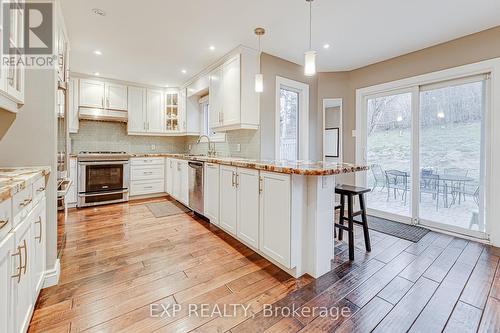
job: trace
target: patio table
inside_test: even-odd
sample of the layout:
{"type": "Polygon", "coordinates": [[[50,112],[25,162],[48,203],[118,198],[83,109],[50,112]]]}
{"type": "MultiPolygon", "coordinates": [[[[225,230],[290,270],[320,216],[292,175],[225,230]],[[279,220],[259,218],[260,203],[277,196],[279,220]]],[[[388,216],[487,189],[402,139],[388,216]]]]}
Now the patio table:
{"type": "Polygon", "coordinates": [[[470,177],[457,175],[447,174],[449,175],[444,174],[446,175],[439,175],[439,181],[443,181],[444,189],[443,198],[444,196],[444,204],[445,208],[449,208],[448,201],[448,189],[449,183],[457,182],[462,183],[474,181],[474,179],[470,177]]]}

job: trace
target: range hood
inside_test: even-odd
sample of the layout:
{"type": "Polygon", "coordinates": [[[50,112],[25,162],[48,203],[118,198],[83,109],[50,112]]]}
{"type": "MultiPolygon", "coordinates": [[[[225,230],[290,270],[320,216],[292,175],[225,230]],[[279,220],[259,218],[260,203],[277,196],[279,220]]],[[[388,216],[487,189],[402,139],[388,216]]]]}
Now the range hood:
{"type": "Polygon", "coordinates": [[[83,107],[79,107],[79,119],[92,120],[112,121],[119,122],[128,122],[128,111],[113,110],[109,109],[93,108],[83,107]]]}

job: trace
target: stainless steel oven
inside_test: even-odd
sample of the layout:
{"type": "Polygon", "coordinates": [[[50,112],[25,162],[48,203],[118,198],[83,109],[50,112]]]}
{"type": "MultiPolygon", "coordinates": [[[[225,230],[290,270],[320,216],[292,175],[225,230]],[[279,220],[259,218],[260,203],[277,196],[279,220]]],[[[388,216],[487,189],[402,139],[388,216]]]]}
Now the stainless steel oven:
{"type": "Polygon", "coordinates": [[[125,155],[121,156],[117,154],[111,154],[107,155],[102,153],[100,155],[87,153],[89,154],[78,154],[78,207],[82,207],[128,201],[129,197],[129,178],[130,170],[129,157],[125,155]]]}

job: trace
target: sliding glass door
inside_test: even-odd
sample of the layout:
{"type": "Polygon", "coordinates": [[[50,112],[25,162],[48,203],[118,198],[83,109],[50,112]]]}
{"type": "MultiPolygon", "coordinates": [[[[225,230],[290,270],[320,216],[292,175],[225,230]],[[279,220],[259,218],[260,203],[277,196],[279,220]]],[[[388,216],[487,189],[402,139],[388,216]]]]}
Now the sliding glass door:
{"type": "Polygon", "coordinates": [[[402,222],[424,225],[480,238],[485,236],[485,162],[485,122],[488,106],[488,82],[486,74],[459,79],[369,95],[364,96],[364,130],[363,137],[366,163],[371,167],[365,178],[366,184],[373,190],[368,194],[367,205],[370,214],[402,222]]]}
{"type": "Polygon", "coordinates": [[[419,137],[420,187],[419,210],[419,223],[453,231],[477,236],[485,233],[484,212],[485,145],[485,135],[486,79],[480,76],[420,87],[419,137]]]}

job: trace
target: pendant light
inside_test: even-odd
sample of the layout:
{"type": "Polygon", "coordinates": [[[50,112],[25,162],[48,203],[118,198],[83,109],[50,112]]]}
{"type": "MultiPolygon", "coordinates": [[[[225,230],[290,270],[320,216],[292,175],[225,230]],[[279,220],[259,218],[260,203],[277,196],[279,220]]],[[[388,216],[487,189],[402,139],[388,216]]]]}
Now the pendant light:
{"type": "Polygon", "coordinates": [[[258,47],[259,67],[259,73],[255,75],[255,92],[260,93],[262,93],[264,88],[263,81],[263,76],[261,72],[260,71],[260,67],[261,47],[261,38],[265,33],[265,29],[260,27],[259,27],[254,30],[255,35],[258,37],[258,47]]]}
{"type": "Polygon", "coordinates": [[[309,3],[309,50],[305,52],[305,61],[304,74],[307,76],[312,76],[316,74],[316,51],[312,50],[312,2],[315,0],[307,0],[305,1],[309,3]]]}

